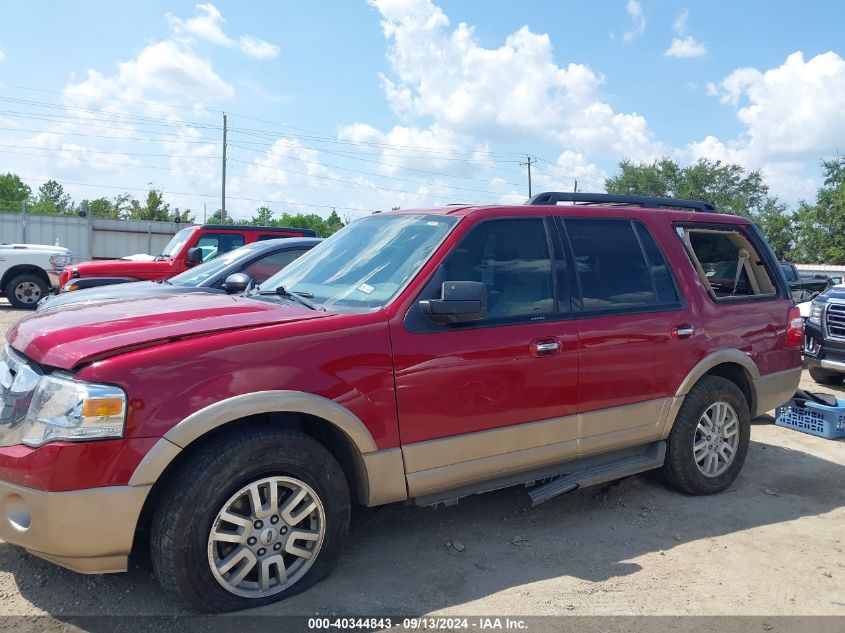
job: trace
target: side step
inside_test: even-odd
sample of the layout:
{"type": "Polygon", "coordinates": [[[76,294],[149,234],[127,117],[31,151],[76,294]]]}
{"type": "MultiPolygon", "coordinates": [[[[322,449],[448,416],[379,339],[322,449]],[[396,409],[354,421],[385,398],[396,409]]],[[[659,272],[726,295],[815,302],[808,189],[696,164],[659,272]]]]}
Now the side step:
{"type": "Polygon", "coordinates": [[[529,494],[535,506],[554,497],[576,489],[632,475],[662,466],[664,462],[666,448],[664,440],[648,444],[594,456],[572,460],[521,473],[506,476],[428,495],[413,499],[414,504],[422,506],[443,504],[454,505],[461,498],[517,485],[536,486],[529,494]]]}
{"type": "Polygon", "coordinates": [[[597,464],[577,470],[534,488],[528,493],[534,507],[555,497],[573,490],[598,484],[640,473],[649,470],[661,467],[664,463],[666,447],[662,441],[648,446],[646,451],[637,455],[619,458],[602,464],[597,464]]]}

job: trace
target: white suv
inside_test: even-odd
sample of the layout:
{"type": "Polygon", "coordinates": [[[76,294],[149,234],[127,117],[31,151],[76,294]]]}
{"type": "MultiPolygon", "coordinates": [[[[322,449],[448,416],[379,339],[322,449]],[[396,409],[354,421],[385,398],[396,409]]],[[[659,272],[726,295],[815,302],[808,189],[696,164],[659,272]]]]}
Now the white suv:
{"type": "Polygon", "coordinates": [[[26,309],[35,309],[40,299],[44,297],[57,285],[59,276],[64,268],[71,263],[72,256],[69,249],[59,246],[36,244],[0,244],[0,296],[6,296],[13,308],[26,309]]]}

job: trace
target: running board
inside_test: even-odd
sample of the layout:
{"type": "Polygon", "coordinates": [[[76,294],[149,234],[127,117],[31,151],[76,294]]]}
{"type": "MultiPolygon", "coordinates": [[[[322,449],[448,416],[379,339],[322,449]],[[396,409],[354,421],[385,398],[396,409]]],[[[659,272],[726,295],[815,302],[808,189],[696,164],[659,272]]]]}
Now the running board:
{"type": "Polygon", "coordinates": [[[597,464],[575,471],[535,488],[528,493],[534,507],[555,497],[573,490],[607,482],[661,467],[665,459],[666,442],[658,442],[649,446],[646,451],[638,455],[623,457],[601,464],[597,464]]]}
{"type": "Polygon", "coordinates": [[[554,497],[579,488],[606,482],[660,467],[664,462],[666,448],[664,440],[648,444],[594,456],[572,460],[521,473],[498,478],[415,498],[412,502],[421,506],[444,504],[448,506],[456,504],[460,498],[492,491],[517,485],[536,486],[529,494],[535,506],[554,497]]]}

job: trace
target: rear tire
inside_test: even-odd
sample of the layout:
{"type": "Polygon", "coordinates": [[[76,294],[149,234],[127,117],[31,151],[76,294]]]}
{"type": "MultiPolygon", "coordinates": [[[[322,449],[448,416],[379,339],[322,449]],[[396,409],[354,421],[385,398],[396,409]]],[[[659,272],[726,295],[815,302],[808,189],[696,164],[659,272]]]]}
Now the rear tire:
{"type": "Polygon", "coordinates": [[[178,467],[168,480],[152,520],[151,554],[154,571],[162,587],[201,612],[222,612],[270,604],[306,589],[327,576],[342,551],[350,519],[350,493],[342,469],[327,448],[303,433],[258,426],[216,437],[178,467]]]}
{"type": "Polygon", "coordinates": [[[49,286],[42,278],[37,275],[29,273],[23,273],[12,278],[5,288],[5,295],[13,308],[20,309],[36,309],[38,302],[49,293],[49,286]]]}
{"type": "Polygon", "coordinates": [[[703,495],[721,492],[733,483],[742,467],[746,457],[750,440],[750,415],[748,405],[743,393],[736,384],[724,378],[707,375],[700,379],[685,398],[667,441],[667,453],[664,465],[664,473],[671,486],[689,494],[703,495]]]}
{"type": "Polygon", "coordinates": [[[817,383],[829,385],[841,385],[845,379],[845,375],[837,372],[830,371],[815,367],[813,367],[808,370],[810,375],[817,383]]]}

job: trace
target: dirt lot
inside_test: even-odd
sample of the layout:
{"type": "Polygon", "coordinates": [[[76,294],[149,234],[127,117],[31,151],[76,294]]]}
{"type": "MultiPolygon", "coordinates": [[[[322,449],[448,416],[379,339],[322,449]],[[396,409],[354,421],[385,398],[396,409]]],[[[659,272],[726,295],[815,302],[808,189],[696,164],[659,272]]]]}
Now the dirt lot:
{"type": "MultiPolygon", "coordinates": [[[[724,614],[760,615],[789,614],[845,615],[845,442],[824,440],[774,426],[769,415],[754,420],[751,449],[743,472],[731,490],[713,497],[691,498],[669,490],[656,475],[641,476],[561,497],[533,510],[523,490],[515,488],[464,500],[456,507],[434,509],[397,505],[357,513],[344,555],[332,576],[322,584],[279,605],[256,610],[263,614],[321,614],[432,613],[471,615],[724,614]]],[[[63,627],[72,616],[107,614],[171,615],[180,612],[159,590],[144,562],[125,575],[83,576],[58,568],[0,541],[0,615],[52,615],[55,619],[39,619],[39,628],[47,622],[63,627]]],[[[1,305],[0,330],[4,330],[22,314],[1,305]]],[[[821,391],[805,374],[803,384],[821,391]]]]}

